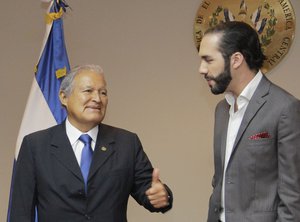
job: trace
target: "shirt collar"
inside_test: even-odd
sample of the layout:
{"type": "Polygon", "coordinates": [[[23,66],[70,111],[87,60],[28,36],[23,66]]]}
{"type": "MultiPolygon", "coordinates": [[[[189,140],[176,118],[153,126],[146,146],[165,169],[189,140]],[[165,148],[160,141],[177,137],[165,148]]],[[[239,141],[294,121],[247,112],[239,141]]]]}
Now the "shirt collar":
{"type": "MultiPolygon", "coordinates": [[[[242,98],[248,101],[249,102],[253,95],[257,87],[263,76],[264,75],[260,72],[262,71],[258,71],[258,72],[254,77],[247,85],[243,90],[239,96],[238,96],[237,100],[239,100],[239,98],[242,98]]],[[[230,92],[226,92],[225,94],[225,98],[229,105],[233,105],[235,101],[235,99],[232,93],[230,92]]]]}
{"type": "Polygon", "coordinates": [[[65,124],[66,124],[66,132],[72,146],[79,138],[82,134],[88,134],[92,139],[95,144],[96,142],[96,141],[98,133],[99,128],[98,125],[93,128],[87,132],[85,133],[82,132],[72,125],[68,119],[67,117],[65,124]]]}

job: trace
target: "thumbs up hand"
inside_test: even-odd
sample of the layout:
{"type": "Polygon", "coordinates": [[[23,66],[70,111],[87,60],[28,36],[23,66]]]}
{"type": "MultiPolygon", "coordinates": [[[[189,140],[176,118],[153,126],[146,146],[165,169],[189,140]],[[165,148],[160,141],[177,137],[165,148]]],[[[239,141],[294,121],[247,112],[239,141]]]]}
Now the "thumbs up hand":
{"type": "Polygon", "coordinates": [[[161,208],[165,207],[169,205],[169,200],[168,193],[165,188],[163,184],[161,182],[159,178],[159,169],[155,168],[154,169],[152,175],[152,183],[151,188],[149,188],[146,192],[146,194],[151,203],[153,207],[157,208],[161,208]]]}

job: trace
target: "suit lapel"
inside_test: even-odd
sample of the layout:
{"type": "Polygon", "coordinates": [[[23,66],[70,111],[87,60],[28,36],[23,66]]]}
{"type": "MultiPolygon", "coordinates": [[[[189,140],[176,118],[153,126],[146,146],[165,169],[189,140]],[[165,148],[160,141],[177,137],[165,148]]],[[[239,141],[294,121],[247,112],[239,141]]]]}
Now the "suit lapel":
{"type": "Polygon", "coordinates": [[[114,142],[114,135],[112,129],[105,125],[101,124],[100,123],[99,128],[96,144],[94,152],[88,179],[91,179],[95,174],[101,167],[105,162],[115,151],[113,147],[114,142]]]}
{"type": "Polygon", "coordinates": [[[227,139],[228,124],[229,120],[229,109],[230,107],[228,103],[224,100],[224,107],[222,109],[223,114],[222,114],[221,118],[222,117],[218,122],[218,126],[215,127],[222,126],[224,127],[221,130],[221,150],[222,168],[223,168],[225,160],[226,143],[227,139]],[[219,123],[220,120],[220,125],[219,123]]]}
{"type": "Polygon", "coordinates": [[[264,75],[263,77],[251,99],[246,110],[242,121],[233,147],[233,153],[237,146],[237,145],[241,139],[243,134],[251,121],[259,110],[265,104],[266,100],[265,96],[269,93],[270,83],[264,75]]]}
{"type": "Polygon", "coordinates": [[[51,151],[52,153],[61,163],[63,165],[72,173],[78,178],[83,181],[83,179],[80,168],[76,159],[75,155],[68,138],[66,132],[65,126],[65,122],[63,122],[63,123],[57,126],[57,130],[55,130],[53,136],[51,140],[51,151]]]}
{"type": "MultiPolygon", "coordinates": [[[[71,145],[67,136],[65,126],[65,122],[57,126],[57,130],[55,130],[53,136],[51,140],[51,152],[58,160],[63,165],[80,180],[83,181],[82,174],[71,145]]],[[[112,130],[108,126],[101,124],[99,127],[99,131],[97,137],[93,158],[89,174],[89,179],[93,177],[93,176],[111,155],[115,152],[113,148],[114,139],[112,130]]]]}

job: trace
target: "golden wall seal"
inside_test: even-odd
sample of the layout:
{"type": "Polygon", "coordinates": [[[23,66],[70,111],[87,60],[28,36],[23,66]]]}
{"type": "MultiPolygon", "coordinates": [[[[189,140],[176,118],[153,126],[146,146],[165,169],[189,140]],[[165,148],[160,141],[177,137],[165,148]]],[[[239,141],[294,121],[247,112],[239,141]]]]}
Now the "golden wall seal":
{"type": "Polygon", "coordinates": [[[262,69],[262,73],[266,73],[276,66],[284,57],[288,52],[289,48],[290,48],[294,38],[295,28],[295,15],[291,3],[287,0],[238,0],[203,0],[197,12],[194,24],[194,40],[198,51],[200,43],[204,34],[207,29],[216,25],[221,22],[232,21],[234,20],[239,21],[243,21],[255,28],[259,35],[263,51],[267,58],[262,69]]]}

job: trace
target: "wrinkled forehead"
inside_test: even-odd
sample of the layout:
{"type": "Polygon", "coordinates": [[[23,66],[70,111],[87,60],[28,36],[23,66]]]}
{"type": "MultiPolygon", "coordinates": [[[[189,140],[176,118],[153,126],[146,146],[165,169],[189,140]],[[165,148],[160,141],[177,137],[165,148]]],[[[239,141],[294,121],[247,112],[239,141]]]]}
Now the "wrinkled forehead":
{"type": "Polygon", "coordinates": [[[106,86],[106,81],[103,73],[96,72],[92,70],[84,70],[80,72],[75,76],[73,83],[75,86],[78,85],[94,85],[106,86]]]}

